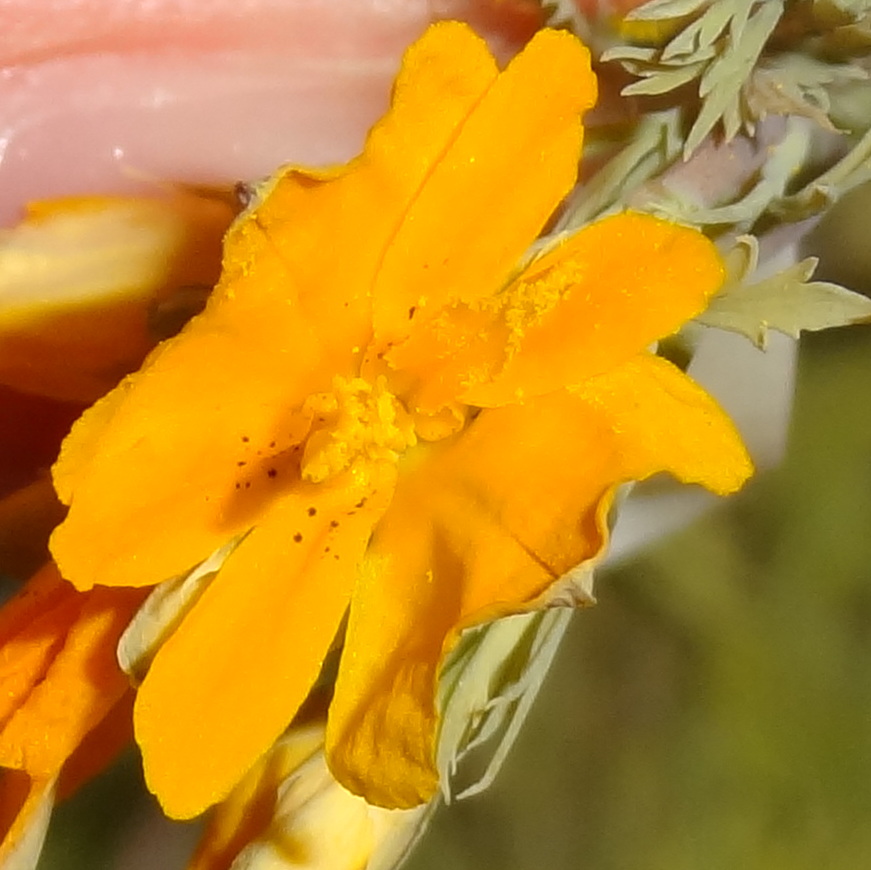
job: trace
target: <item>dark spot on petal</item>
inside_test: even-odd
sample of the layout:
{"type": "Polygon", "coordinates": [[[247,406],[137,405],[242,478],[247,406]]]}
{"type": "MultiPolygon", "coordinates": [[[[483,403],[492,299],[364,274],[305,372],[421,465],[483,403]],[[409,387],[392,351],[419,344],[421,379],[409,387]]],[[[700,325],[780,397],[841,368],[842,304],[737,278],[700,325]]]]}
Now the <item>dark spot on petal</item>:
{"type": "Polygon", "coordinates": [[[337,520],[333,520],[329,523],[331,528],[336,528],[339,526],[339,522],[337,520]]]}
{"type": "Polygon", "coordinates": [[[244,485],[245,490],[246,489],[250,489],[251,485],[250,481],[246,481],[244,485]]]}
{"type": "Polygon", "coordinates": [[[294,534],[293,539],[296,543],[298,543],[302,542],[303,538],[302,533],[298,532],[294,534]]]}
{"type": "Polygon", "coordinates": [[[339,560],[339,556],[338,554],[334,554],[334,558],[335,560],[339,560]]]}
{"type": "Polygon", "coordinates": [[[242,460],[241,460],[236,463],[238,467],[242,467],[246,465],[247,463],[246,461],[242,460]]]}
{"type": "Polygon", "coordinates": [[[409,309],[408,314],[408,318],[409,320],[413,318],[416,312],[417,308],[417,306],[411,306],[409,309]]]}
{"type": "Polygon", "coordinates": [[[242,442],[247,443],[251,440],[250,439],[249,436],[242,435],[241,438],[242,442]]]}
{"type": "Polygon", "coordinates": [[[275,448],[276,447],[276,443],[275,441],[271,441],[269,444],[270,449],[271,448],[275,448]]]}
{"type": "Polygon", "coordinates": [[[237,482],[235,484],[235,488],[236,490],[240,490],[241,488],[241,483],[237,482]]]}
{"type": "Polygon", "coordinates": [[[312,517],[316,515],[318,510],[314,507],[309,507],[307,511],[308,515],[308,516],[312,517]]]}
{"type": "Polygon", "coordinates": [[[329,553],[331,548],[328,546],[324,548],[324,553],[329,553]]]}
{"type": "Polygon", "coordinates": [[[355,506],[357,508],[363,508],[365,505],[367,501],[367,497],[363,497],[355,506]]]}
{"type": "Polygon", "coordinates": [[[267,474],[269,478],[274,478],[278,475],[277,469],[273,468],[269,468],[267,471],[267,474]]]}

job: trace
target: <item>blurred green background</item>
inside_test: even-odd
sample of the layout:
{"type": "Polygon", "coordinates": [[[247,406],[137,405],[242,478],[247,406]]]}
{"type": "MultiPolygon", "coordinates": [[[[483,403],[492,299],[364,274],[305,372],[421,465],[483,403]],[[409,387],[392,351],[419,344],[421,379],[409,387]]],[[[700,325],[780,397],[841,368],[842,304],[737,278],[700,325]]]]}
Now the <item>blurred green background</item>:
{"type": "MultiPolygon", "coordinates": [[[[789,453],[784,466],[757,478],[739,497],[638,559],[598,578],[599,606],[578,614],[516,749],[491,791],[440,813],[408,870],[573,870],[811,870],[871,868],[871,533],[871,326],[812,336],[803,341],[789,453]]],[[[130,822],[143,800],[135,788],[136,761],[131,757],[58,811],[41,869],[178,867],[145,861],[164,829],[130,822]]],[[[869,279],[871,268],[836,248],[843,240],[854,252],[867,242],[868,199],[837,225],[817,233],[817,244],[831,254],[824,274],[858,288],[869,279]]]]}

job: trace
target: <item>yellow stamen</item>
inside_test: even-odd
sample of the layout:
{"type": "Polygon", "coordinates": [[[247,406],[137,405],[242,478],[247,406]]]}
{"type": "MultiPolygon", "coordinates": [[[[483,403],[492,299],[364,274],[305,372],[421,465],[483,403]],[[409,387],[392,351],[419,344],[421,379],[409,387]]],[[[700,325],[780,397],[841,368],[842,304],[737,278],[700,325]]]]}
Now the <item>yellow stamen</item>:
{"type": "Polygon", "coordinates": [[[313,413],[314,425],[306,443],[301,469],[303,479],[315,483],[321,483],[349,468],[358,460],[377,461],[383,460],[396,461],[401,453],[416,443],[414,423],[407,411],[387,387],[386,377],[380,376],[372,384],[361,378],[350,379],[337,376],[333,381],[333,392],[310,396],[305,407],[313,413]]]}

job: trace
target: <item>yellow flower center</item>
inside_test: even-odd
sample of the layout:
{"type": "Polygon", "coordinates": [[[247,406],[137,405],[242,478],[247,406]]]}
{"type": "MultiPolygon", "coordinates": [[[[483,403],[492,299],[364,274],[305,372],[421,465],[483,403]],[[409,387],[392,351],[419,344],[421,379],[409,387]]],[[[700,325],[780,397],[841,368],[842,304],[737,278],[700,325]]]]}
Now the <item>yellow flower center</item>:
{"type": "Polygon", "coordinates": [[[316,483],[322,482],[348,469],[358,460],[378,461],[383,460],[396,461],[401,453],[416,443],[415,427],[411,417],[398,399],[388,390],[386,378],[379,376],[371,383],[361,378],[334,377],[332,392],[311,395],[305,402],[304,411],[311,414],[313,421],[304,451],[301,469],[303,479],[316,483]]]}

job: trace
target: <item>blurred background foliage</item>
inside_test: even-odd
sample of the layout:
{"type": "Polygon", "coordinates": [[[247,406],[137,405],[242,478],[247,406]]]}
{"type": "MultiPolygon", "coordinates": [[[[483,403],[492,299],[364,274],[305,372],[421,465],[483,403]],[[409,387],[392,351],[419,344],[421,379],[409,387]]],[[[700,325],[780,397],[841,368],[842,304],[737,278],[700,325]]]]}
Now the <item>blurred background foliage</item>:
{"type": "MultiPolygon", "coordinates": [[[[541,696],[508,763],[490,792],[440,812],[408,870],[574,870],[842,870],[871,866],[871,422],[871,326],[814,335],[803,341],[789,453],[782,468],[758,477],[739,497],[639,558],[599,577],[597,607],[578,614],[541,696]]],[[[155,860],[156,838],[168,836],[136,785],[138,761],[132,755],[58,811],[41,869],[179,867],[166,853],[155,860]]],[[[818,276],[871,290],[867,222],[871,193],[849,199],[816,234],[811,244],[828,254],[818,276]]],[[[189,828],[174,845],[188,849],[192,832],[189,828]]]]}

